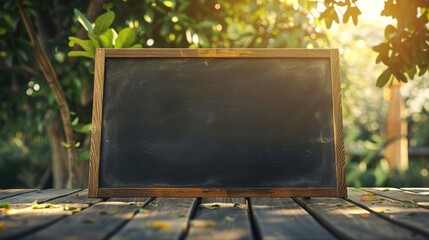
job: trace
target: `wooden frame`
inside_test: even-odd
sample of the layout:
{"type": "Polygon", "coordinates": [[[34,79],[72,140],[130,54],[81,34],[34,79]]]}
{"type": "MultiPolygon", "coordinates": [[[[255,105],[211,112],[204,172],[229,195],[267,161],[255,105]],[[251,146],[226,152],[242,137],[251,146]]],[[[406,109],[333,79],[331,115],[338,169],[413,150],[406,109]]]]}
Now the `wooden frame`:
{"type": "Polygon", "coordinates": [[[288,197],[293,196],[308,197],[312,196],[339,197],[346,197],[347,193],[346,185],[342,118],[340,88],[340,79],[339,54],[337,49],[181,49],[176,48],[172,49],[97,49],[96,54],[94,84],[93,109],[91,143],[89,173],[89,197],[128,197],[157,196],[194,197],[219,197],[223,196],[236,197],[288,197]],[[192,57],[228,58],[245,57],[250,58],[254,57],[263,58],[287,57],[288,58],[328,58],[330,61],[330,66],[332,89],[334,143],[336,171],[336,187],[332,188],[274,188],[270,189],[262,188],[152,188],[99,188],[100,141],[102,129],[103,95],[104,84],[105,58],[138,58],[140,57],[148,58],[153,57],[161,58],[164,57],[172,58],[177,57],[192,57]]]}

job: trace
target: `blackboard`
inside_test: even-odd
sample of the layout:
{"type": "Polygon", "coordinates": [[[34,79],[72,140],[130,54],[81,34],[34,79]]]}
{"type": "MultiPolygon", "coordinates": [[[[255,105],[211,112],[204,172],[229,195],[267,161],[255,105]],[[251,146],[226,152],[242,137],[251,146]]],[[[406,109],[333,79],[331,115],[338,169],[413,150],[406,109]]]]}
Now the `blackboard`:
{"type": "Polygon", "coordinates": [[[338,50],[278,49],[122,49],[97,49],[95,81],[89,193],[93,197],[130,196],[296,196],[345,196],[344,164],[338,70],[338,50]]]}

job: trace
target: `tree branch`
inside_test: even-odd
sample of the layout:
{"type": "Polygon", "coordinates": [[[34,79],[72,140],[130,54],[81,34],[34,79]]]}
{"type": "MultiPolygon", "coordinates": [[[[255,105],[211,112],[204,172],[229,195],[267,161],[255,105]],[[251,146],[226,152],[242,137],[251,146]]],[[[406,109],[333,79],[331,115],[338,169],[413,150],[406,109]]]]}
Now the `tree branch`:
{"type": "Polygon", "coordinates": [[[17,3],[19,10],[21,16],[27,32],[32,44],[35,51],[36,57],[42,71],[54,95],[56,101],[59,107],[61,117],[63,124],[63,128],[65,133],[66,141],[71,146],[67,149],[68,161],[68,176],[67,187],[69,188],[77,186],[76,171],[76,156],[74,134],[71,125],[70,111],[62,88],[59,81],[56,73],[48,57],[41,44],[38,40],[33,27],[32,23],[29,18],[27,14],[23,8],[21,0],[18,0],[17,3]]]}

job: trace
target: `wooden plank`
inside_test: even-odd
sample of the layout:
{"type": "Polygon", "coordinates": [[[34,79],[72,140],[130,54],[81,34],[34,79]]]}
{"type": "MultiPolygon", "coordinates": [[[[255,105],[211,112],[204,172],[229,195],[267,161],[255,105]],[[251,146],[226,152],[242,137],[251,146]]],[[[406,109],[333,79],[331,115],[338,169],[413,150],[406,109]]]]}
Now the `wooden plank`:
{"type": "Polygon", "coordinates": [[[5,190],[0,190],[0,199],[3,199],[19,195],[26,193],[38,191],[38,189],[3,189],[5,190]]]}
{"type": "Polygon", "coordinates": [[[259,231],[260,238],[269,240],[274,239],[335,239],[335,237],[325,229],[310,215],[306,211],[290,198],[252,198],[250,204],[252,210],[253,218],[259,231]]]}
{"type": "Polygon", "coordinates": [[[62,197],[80,191],[80,189],[45,189],[47,190],[42,190],[28,193],[4,199],[4,201],[9,202],[13,204],[19,204],[17,203],[26,204],[24,203],[30,204],[36,200],[37,200],[38,203],[48,202],[46,201],[52,200],[56,198],[62,197]]]}
{"type": "Polygon", "coordinates": [[[106,202],[98,203],[78,213],[61,220],[26,238],[29,239],[49,239],[53,236],[58,239],[104,239],[110,236],[132,218],[138,210],[148,202],[149,198],[143,199],[112,199],[106,202]]]}
{"type": "Polygon", "coordinates": [[[105,49],[97,49],[96,52],[95,66],[94,81],[93,105],[91,139],[90,153],[89,172],[89,197],[102,197],[98,195],[99,168],[100,154],[101,128],[102,130],[103,92],[104,87],[105,49]]]}
{"type": "Polygon", "coordinates": [[[406,191],[413,192],[425,195],[429,195],[429,188],[400,188],[401,190],[406,191]]]}
{"type": "Polygon", "coordinates": [[[251,226],[248,215],[248,206],[244,198],[203,198],[197,209],[196,214],[190,225],[189,233],[186,239],[252,239],[252,233],[251,226]]]}
{"type": "Polygon", "coordinates": [[[302,206],[320,222],[339,238],[344,239],[426,239],[426,237],[413,231],[393,224],[368,211],[340,198],[317,198],[305,199],[297,198],[296,201],[302,206]]]}
{"type": "MultiPolygon", "coordinates": [[[[7,216],[0,217],[0,223],[2,223],[3,228],[0,232],[0,239],[6,239],[22,237],[49,225],[67,216],[73,214],[73,210],[78,211],[87,207],[96,201],[101,201],[101,199],[88,199],[86,190],[66,196],[54,199],[51,203],[55,205],[40,204],[37,206],[33,206],[25,200],[25,203],[11,204],[11,205],[7,212],[7,216]]],[[[48,200],[48,195],[53,198],[54,194],[50,191],[49,194],[42,194],[43,199],[48,200]]],[[[64,191],[57,191],[59,195],[64,195],[64,191]]]]}
{"type": "Polygon", "coordinates": [[[137,214],[129,223],[116,234],[113,238],[122,240],[131,239],[180,239],[183,235],[189,226],[189,219],[191,216],[192,211],[196,202],[196,198],[157,198],[141,210],[137,214]]]}
{"type": "Polygon", "coordinates": [[[429,209],[419,208],[419,207],[409,203],[405,204],[399,201],[393,199],[377,196],[378,195],[369,194],[365,191],[357,189],[349,189],[348,192],[349,199],[355,203],[363,206],[368,209],[377,213],[381,216],[391,221],[402,225],[417,231],[429,237],[429,209]]]}
{"type": "Polygon", "coordinates": [[[279,57],[293,57],[297,58],[314,57],[321,58],[330,56],[330,49],[280,49],[252,48],[253,49],[245,48],[221,48],[217,49],[207,48],[192,49],[186,48],[152,48],[150,49],[147,48],[143,49],[105,49],[105,56],[110,58],[113,57],[119,57],[123,58],[128,57],[143,57],[147,58],[152,57],[217,57],[221,58],[242,57],[268,57],[272,58],[279,57]]]}
{"type": "Polygon", "coordinates": [[[396,188],[362,188],[366,191],[368,191],[376,194],[382,196],[394,199],[400,201],[413,201],[422,207],[429,208],[429,195],[426,195],[412,192],[404,191],[401,190],[396,188]]]}
{"type": "MultiPolygon", "coordinates": [[[[346,197],[347,191],[347,183],[345,173],[345,156],[343,130],[342,116],[341,97],[340,76],[339,49],[330,49],[330,63],[332,79],[331,83],[332,95],[331,93],[332,98],[333,108],[332,115],[334,123],[333,125],[335,146],[335,161],[336,171],[337,193],[336,197],[346,197]]],[[[297,196],[296,194],[291,196],[297,196]]]]}
{"type": "Polygon", "coordinates": [[[312,196],[329,197],[337,196],[338,189],[334,187],[330,188],[274,188],[268,189],[260,188],[98,188],[98,197],[144,197],[148,196],[167,197],[185,197],[189,198],[196,197],[211,197],[211,198],[224,196],[237,197],[278,197],[293,196],[308,197],[312,196]]]}

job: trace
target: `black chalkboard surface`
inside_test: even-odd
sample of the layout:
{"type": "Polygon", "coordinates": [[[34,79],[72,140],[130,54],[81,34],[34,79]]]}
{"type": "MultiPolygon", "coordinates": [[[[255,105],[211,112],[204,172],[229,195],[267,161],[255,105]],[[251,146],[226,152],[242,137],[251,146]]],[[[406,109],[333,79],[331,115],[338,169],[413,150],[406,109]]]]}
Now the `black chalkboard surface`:
{"type": "Polygon", "coordinates": [[[90,177],[90,196],[103,196],[345,196],[344,167],[338,75],[338,54],[336,50],[234,49],[170,49],[128,50],[98,49],[94,99],[94,109],[90,177]]]}

